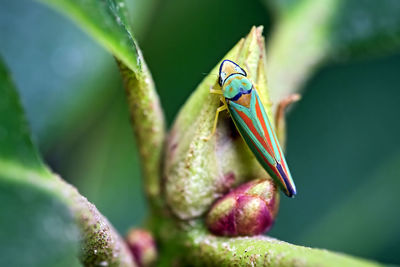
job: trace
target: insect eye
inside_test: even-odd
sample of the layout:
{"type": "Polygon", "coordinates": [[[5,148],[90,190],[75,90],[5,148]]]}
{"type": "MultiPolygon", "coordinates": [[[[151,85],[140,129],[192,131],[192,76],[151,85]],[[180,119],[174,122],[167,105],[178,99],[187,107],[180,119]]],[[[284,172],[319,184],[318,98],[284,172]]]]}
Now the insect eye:
{"type": "Polygon", "coordinates": [[[221,72],[220,75],[219,79],[219,83],[222,87],[222,83],[226,76],[226,73],[225,72],[221,72]]]}
{"type": "Polygon", "coordinates": [[[220,76],[221,80],[221,81],[225,79],[226,77],[226,73],[225,72],[221,72],[221,76],[220,74],[221,78],[220,76]]]}

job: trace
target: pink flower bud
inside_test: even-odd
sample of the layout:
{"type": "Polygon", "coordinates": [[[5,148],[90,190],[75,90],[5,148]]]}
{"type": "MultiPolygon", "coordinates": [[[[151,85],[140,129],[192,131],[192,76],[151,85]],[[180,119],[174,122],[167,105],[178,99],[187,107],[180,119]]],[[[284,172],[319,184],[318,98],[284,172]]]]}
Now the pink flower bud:
{"type": "Polygon", "coordinates": [[[157,251],[155,242],[151,233],[145,230],[141,229],[131,229],[128,233],[126,237],[126,242],[138,266],[143,267],[153,266],[156,260],[157,256],[157,251]]]}
{"type": "Polygon", "coordinates": [[[207,225],[210,231],[216,235],[231,236],[251,236],[261,234],[270,229],[275,219],[279,204],[279,196],[275,184],[269,179],[257,179],[244,184],[235,189],[220,199],[213,205],[208,214],[206,220],[207,225]]]}

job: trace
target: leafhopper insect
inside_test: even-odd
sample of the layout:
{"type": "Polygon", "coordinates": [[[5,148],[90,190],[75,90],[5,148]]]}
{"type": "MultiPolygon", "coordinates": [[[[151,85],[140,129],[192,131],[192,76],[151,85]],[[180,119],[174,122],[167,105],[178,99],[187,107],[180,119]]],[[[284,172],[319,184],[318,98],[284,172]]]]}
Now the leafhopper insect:
{"type": "Polygon", "coordinates": [[[258,93],[252,82],[247,77],[247,73],[239,65],[232,61],[228,60],[224,60],[220,65],[218,82],[221,87],[221,90],[210,89],[210,93],[220,94],[223,105],[217,109],[212,135],[215,131],[218,119],[218,114],[222,111],[227,109],[237,129],[248,146],[259,162],[279,186],[287,196],[292,197],[296,194],[296,188],[292,178],[276,134],[272,125],[263,106],[258,93]]]}

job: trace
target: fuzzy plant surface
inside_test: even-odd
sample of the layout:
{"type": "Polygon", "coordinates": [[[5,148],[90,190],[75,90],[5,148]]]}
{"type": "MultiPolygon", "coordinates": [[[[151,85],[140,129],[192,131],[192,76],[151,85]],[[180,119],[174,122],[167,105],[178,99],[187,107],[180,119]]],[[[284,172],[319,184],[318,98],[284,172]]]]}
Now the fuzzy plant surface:
{"type": "MultiPolygon", "coordinates": [[[[0,62],[0,194],[1,206],[0,228],[1,266],[145,266],[155,264],[162,266],[364,266],[380,266],[379,263],[339,253],[294,245],[258,234],[270,226],[264,225],[246,235],[247,222],[240,221],[233,232],[236,237],[220,236],[211,233],[208,228],[218,230],[213,224],[222,217],[217,208],[210,210],[214,203],[242,184],[261,179],[270,184],[270,178],[260,166],[236,130],[227,113],[222,114],[215,134],[208,140],[213,124],[215,112],[221,103],[218,97],[209,93],[210,88],[218,86],[216,76],[220,62],[230,58],[245,68],[256,87],[269,117],[277,126],[279,138],[284,143],[286,131],[282,111],[278,106],[293,93],[299,92],[303,84],[317,66],[331,59],[332,54],[353,51],[357,46],[374,53],[382,48],[368,44],[377,39],[390,44],[384,48],[394,50],[400,43],[399,16],[377,16],[362,8],[362,16],[370,23],[377,23],[366,33],[353,26],[348,7],[358,1],[311,0],[295,1],[271,1],[266,4],[276,11],[276,25],[266,50],[262,27],[254,27],[223,57],[215,60],[215,66],[197,87],[181,109],[169,131],[165,127],[164,115],[152,77],[133,34],[127,4],[122,0],[41,0],[71,18],[114,56],[124,82],[134,133],[139,150],[144,188],[149,204],[149,215],[144,226],[150,232],[137,232],[125,241],[102,214],[75,189],[47,167],[31,139],[28,125],[10,74],[4,65],[0,62]],[[137,242],[145,235],[148,246],[137,242]],[[349,28],[344,32],[342,23],[347,20],[349,28]]],[[[256,195],[257,204],[275,198],[274,186],[267,186],[269,191],[260,197],[256,195]]],[[[398,14],[399,4],[390,10],[388,1],[381,1],[379,12],[398,14]]],[[[277,201],[268,207],[272,213],[268,219],[272,221],[278,209],[277,201]]],[[[258,220],[258,210],[250,208],[245,212],[258,220]]],[[[364,0],[365,5],[372,5],[372,1],[364,0]]],[[[246,197],[255,195],[246,191],[246,197]]]]}

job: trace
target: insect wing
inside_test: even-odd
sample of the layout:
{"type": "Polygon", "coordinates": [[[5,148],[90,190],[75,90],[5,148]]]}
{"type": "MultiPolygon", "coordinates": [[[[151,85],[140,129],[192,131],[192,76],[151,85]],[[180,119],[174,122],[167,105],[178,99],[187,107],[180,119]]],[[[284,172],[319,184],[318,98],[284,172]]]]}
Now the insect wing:
{"type": "Polygon", "coordinates": [[[251,95],[250,107],[246,107],[232,101],[228,101],[228,108],[235,125],[247,144],[263,167],[275,180],[286,194],[291,197],[296,194],[296,189],[282,151],[275,133],[270,122],[256,90],[253,88],[251,95]]]}

